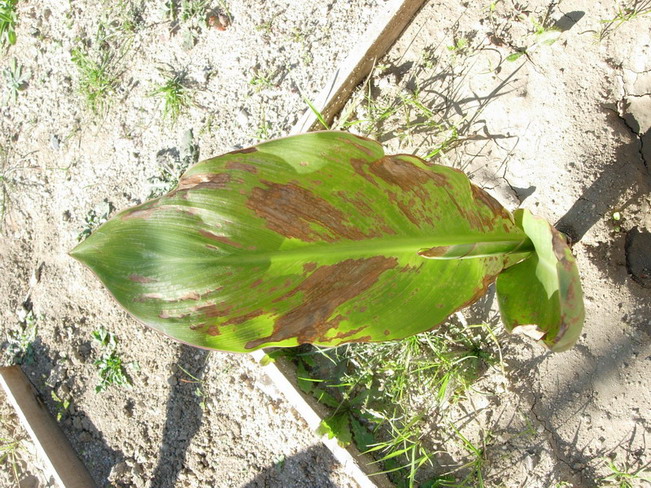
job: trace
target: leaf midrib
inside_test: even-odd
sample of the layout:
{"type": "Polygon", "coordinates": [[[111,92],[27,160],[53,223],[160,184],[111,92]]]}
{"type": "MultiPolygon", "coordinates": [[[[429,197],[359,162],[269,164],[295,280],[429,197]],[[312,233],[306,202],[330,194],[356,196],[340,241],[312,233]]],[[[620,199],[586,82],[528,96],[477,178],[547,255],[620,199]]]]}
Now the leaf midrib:
{"type": "MultiPolygon", "coordinates": [[[[528,238],[524,236],[514,239],[512,235],[508,236],[504,235],[448,235],[444,236],[389,239],[385,238],[356,241],[339,241],[332,243],[324,243],[301,245],[293,248],[273,250],[249,250],[241,249],[213,257],[199,256],[194,259],[187,256],[176,258],[167,256],[166,260],[173,261],[186,262],[194,260],[201,262],[218,262],[222,264],[248,264],[261,262],[304,261],[326,257],[336,258],[340,257],[359,258],[382,255],[391,256],[402,256],[406,254],[417,254],[421,249],[439,246],[480,243],[502,243],[519,253],[528,254],[533,248],[528,238]]],[[[509,254],[505,251],[497,254],[509,254]]]]}

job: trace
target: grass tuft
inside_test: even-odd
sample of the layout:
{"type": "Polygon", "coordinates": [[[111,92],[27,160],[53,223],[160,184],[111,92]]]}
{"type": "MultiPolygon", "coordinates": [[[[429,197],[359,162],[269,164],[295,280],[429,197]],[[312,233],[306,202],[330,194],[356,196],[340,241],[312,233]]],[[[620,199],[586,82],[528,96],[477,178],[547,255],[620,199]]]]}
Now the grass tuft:
{"type": "Polygon", "coordinates": [[[174,125],[180,116],[185,113],[187,109],[193,105],[193,100],[191,92],[187,82],[187,75],[185,71],[165,70],[160,70],[164,78],[164,82],[156,87],[149,95],[162,99],[163,117],[169,120],[174,125]]]}
{"type": "Polygon", "coordinates": [[[15,29],[18,16],[16,7],[19,0],[0,0],[0,45],[5,49],[16,43],[16,34],[15,29]]]}

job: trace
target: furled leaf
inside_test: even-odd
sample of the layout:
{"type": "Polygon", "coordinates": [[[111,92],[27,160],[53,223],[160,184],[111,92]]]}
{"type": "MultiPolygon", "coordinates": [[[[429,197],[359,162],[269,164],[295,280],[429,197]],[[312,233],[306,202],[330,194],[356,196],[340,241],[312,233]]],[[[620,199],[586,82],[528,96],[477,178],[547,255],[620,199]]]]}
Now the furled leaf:
{"type": "Polygon", "coordinates": [[[244,352],[271,346],[293,346],[306,342],[332,346],[347,342],[400,339],[433,328],[453,312],[479,299],[503,268],[526,257],[533,249],[524,231],[515,224],[511,214],[458,170],[425,162],[411,155],[385,156],[379,143],[341,132],[318,132],[276,140],[200,162],[185,173],[176,189],[166,195],[119,213],[70,253],[91,268],[121,304],[139,320],[179,340],[202,347],[244,352]]]}
{"type": "Polygon", "coordinates": [[[533,243],[536,252],[523,261],[505,270],[497,279],[496,289],[503,322],[510,331],[520,328],[522,332],[540,340],[552,350],[557,352],[569,349],[576,341],[580,335],[584,318],[583,296],[576,262],[566,241],[561,234],[543,219],[532,216],[530,212],[520,209],[515,212],[516,222],[526,233],[533,243]]]}

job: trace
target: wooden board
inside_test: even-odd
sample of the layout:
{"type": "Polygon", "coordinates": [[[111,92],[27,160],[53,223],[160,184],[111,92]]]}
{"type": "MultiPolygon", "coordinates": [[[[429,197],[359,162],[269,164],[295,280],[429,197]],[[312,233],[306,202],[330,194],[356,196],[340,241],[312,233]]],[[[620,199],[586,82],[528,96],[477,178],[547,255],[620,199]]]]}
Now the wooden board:
{"type": "MultiPolygon", "coordinates": [[[[318,429],[323,418],[330,414],[329,410],[310,395],[306,395],[299,389],[296,378],[296,369],[294,365],[282,357],[264,366],[263,370],[275,385],[284,395],[288,401],[298,412],[308,425],[310,429],[314,432],[318,429]]],[[[357,482],[361,488],[393,488],[394,486],[384,474],[380,474],[380,470],[377,464],[371,464],[374,460],[368,455],[361,454],[354,444],[344,447],[340,446],[336,438],[330,439],[323,435],[321,440],[326,445],[343,468],[345,472],[357,482]]],[[[254,360],[260,364],[266,354],[260,350],[252,353],[254,360]]]]}
{"type": "MultiPolygon", "coordinates": [[[[377,60],[381,58],[394,43],[426,1],[424,0],[392,0],[388,5],[384,13],[378,17],[353,49],[344,62],[335,72],[318,97],[312,103],[317,110],[321,113],[326,123],[330,125],[335,117],[342,109],[352,94],[356,86],[370,74],[377,60]]],[[[289,134],[296,134],[324,128],[312,110],[307,110],[289,134]]]]}
{"type": "Polygon", "coordinates": [[[77,456],[64,434],[50,414],[33,386],[18,366],[0,367],[0,381],[9,399],[16,411],[23,425],[29,434],[37,448],[42,459],[47,465],[49,472],[61,488],[92,488],[96,486],[88,472],[77,456]]]}

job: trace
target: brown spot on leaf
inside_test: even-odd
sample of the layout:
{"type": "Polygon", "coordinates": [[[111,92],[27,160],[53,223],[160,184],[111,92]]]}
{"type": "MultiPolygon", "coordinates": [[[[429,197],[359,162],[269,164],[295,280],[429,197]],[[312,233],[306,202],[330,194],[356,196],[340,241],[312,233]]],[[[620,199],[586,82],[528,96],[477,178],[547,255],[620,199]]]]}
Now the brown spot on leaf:
{"type": "Polygon", "coordinates": [[[157,281],[151,278],[136,274],[132,274],[128,276],[129,280],[138,283],[152,283],[157,281]]]}
{"type": "Polygon", "coordinates": [[[260,309],[241,315],[232,317],[220,325],[226,326],[229,325],[238,325],[244,323],[265,313],[265,310],[260,309]]]}
{"type": "Polygon", "coordinates": [[[147,301],[156,300],[162,300],[163,298],[162,294],[156,293],[146,293],[141,295],[134,298],[133,297],[133,301],[139,303],[143,303],[147,301]]]}
{"type": "Polygon", "coordinates": [[[192,300],[196,301],[200,299],[201,295],[195,291],[191,291],[186,293],[178,298],[178,301],[192,300]]]}
{"type": "Polygon", "coordinates": [[[405,192],[417,192],[422,202],[428,197],[416,191],[428,182],[432,181],[438,186],[444,187],[450,185],[447,176],[437,172],[420,168],[409,162],[403,160],[396,156],[387,156],[370,164],[370,171],[375,175],[391,185],[399,186],[405,192]]]}
{"type": "Polygon", "coordinates": [[[325,200],[315,195],[308,190],[295,184],[282,184],[267,182],[262,182],[267,188],[255,187],[251,192],[247,205],[259,217],[265,221],[268,228],[285,237],[311,242],[322,240],[331,241],[339,239],[361,240],[368,237],[353,225],[346,225],[348,219],[341,211],[325,200]],[[314,228],[314,226],[323,228],[323,230],[314,228]]]}
{"type": "Polygon", "coordinates": [[[227,173],[211,173],[209,174],[199,174],[183,177],[179,182],[179,184],[176,190],[169,194],[172,195],[179,191],[187,190],[210,189],[214,189],[218,190],[225,189],[231,180],[231,176],[227,173]]]}
{"type": "Polygon", "coordinates": [[[125,221],[133,219],[147,219],[159,208],[155,206],[148,206],[146,207],[135,207],[120,216],[121,220],[125,221]]]}
{"type": "Polygon", "coordinates": [[[308,262],[310,263],[306,263],[303,265],[303,269],[304,273],[309,273],[315,270],[317,266],[317,263],[313,262],[308,262]]]}
{"type": "Polygon", "coordinates": [[[257,167],[251,164],[239,162],[240,161],[228,161],[225,166],[227,169],[241,171],[250,172],[248,173],[256,174],[258,171],[257,167]]]}
{"type": "Polygon", "coordinates": [[[229,154],[248,154],[253,153],[258,151],[257,147],[251,147],[242,149],[238,150],[235,150],[228,153],[229,154]]]}
{"type": "Polygon", "coordinates": [[[213,336],[217,336],[221,334],[221,333],[218,327],[214,325],[208,328],[206,332],[210,335],[213,336]]]}
{"type": "Polygon", "coordinates": [[[331,316],[340,306],[364,293],[374,285],[385,271],[396,267],[398,259],[378,256],[367,259],[346,260],[336,264],[319,267],[299,285],[279,300],[288,299],[296,295],[301,296],[301,302],[291,310],[276,319],[273,332],[270,336],[250,341],[246,345],[247,349],[255,348],[268,342],[297,338],[299,344],[324,340],[329,329],[333,327],[331,316]]]}
{"type": "Polygon", "coordinates": [[[202,236],[215,241],[219,242],[228,246],[234,247],[240,249],[242,248],[242,245],[225,236],[221,236],[202,229],[198,231],[202,236]]]}
{"type": "Polygon", "coordinates": [[[227,305],[221,304],[209,304],[198,307],[194,310],[206,319],[223,317],[229,315],[233,307],[227,305]]]}

